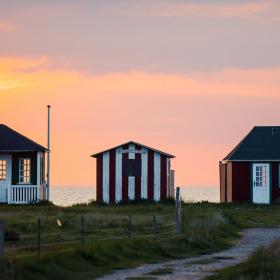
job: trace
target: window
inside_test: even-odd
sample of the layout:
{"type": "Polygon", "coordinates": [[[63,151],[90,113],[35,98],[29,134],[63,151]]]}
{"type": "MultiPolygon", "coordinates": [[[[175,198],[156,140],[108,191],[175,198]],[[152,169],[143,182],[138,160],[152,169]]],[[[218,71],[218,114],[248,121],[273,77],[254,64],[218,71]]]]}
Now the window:
{"type": "Polygon", "coordinates": [[[31,175],[31,162],[29,158],[20,158],[19,161],[19,183],[24,184],[29,184],[31,180],[30,181],[31,175]]]}
{"type": "Polygon", "coordinates": [[[257,166],[256,169],[256,187],[266,187],[267,185],[267,169],[266,171],[267,167],[265,166],[257,166]]]}
{"type": "Polygon", "coordinates": [[[6,180],[7,174],[7,164],[6,160],[0,160],[0,180],[6,180]]]}
{"type": "Polygon", "coordinates": [[[132,177],[137,176],[141,176],[141,159],[126,159],[124,160],[123,161],[123,169],[122,167],[123,172],[123,176],[127,176],[132,177]]]}

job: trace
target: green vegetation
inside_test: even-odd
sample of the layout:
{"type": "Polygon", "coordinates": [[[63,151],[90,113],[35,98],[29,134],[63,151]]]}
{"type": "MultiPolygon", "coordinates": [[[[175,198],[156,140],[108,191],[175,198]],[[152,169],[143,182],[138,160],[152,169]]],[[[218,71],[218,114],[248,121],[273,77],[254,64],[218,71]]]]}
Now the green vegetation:
{"type": "Polygon", "coordinates": [[[165,204],[149,204],[144,202],[138,204],[99,206],[93,203],[88,205],[79,205],[64,208],[51,205],[13,206],[0,206],[0,219],[4,219],[7,225],[6,242],[6,257],[0,267],[0,278],[12,280],[39,279],[45,280],[58,279],[92,279],[111,272],[116,269],[132,267],[145,263],[157,262],[174,258],[181,258],[208,253],[227,248],[238,238],[240,229],[247,227],[268,227],[280,225],[280,205],[260,206],[255,206],[247,204],[213,204],[209,203],[183,204],[184,216],[183,234],[179,235],[176,232],[174,205],[169,202],[165,204]],[[42,252],[40,256],[36,253],[38,221],[39,217],[41,221],[41,230],[42,252]],[[84,233],[85,243],[81,246],[82,236],[81,232],[82,226],[81,215],[84,220],[84,233]],[[156,230],[153,224],[156,215],[156,230]],[[18,246],[27,246],[19,251],[18,246]]]}
{"type": "Polygon", "coordinates": [[[265,248],[258,249],[246,262],[230,267],[228,267],[218,272],[218,274],[207,278],[210,280],[254,280],[256,279],[261,280],[265,280],[269,279],[272,280],[276,280],[280,279],[280,242],[279,240],[272,243],[269,247],[265,248]]]}
{"type": "Polygon", "coordinates": [[[216,205],[207,203],[197,204],[184,204],[184,233],[180,235],[176,234],[174,205],[168,204],[144,204],[135,205],[106,206],[88,205],[80,205],[63,208],[50,205],[16,206],[0,206],[0,218],[5,220],[7,224],[6,258],[1,266],[0,273],[1,279],[31,279],[61,279],[91,279],[111,272],[115,269],[132,267],[145,263],[157,262],[174,258],[181,258],[214,251],[228,247],[234,239],[238,238],[239,227],[230,214],[223,211],[216,205]],[[42,230],[41,234],[43,244],[50,244],[42,247],[42,255],[37,257],[36,248],[37,219],[41,218],[42,230]],[[81,247],[81,214],[85,219],[85,244],[81,247]],[[21,250],[13,250],[19,245],[30,245],[34,247],[21,250]],[[129,215],[132,215],[131,240],[129,238],[129,215]],[[153,235],[154,229],[153,224],[154,216],[156,216],[156,236],[153,235]],[[64,242],[77,240],[78,242],[70,245],[64,242]],[[123,238],[112,240],[99,240],[103,239],[123,238]]]}

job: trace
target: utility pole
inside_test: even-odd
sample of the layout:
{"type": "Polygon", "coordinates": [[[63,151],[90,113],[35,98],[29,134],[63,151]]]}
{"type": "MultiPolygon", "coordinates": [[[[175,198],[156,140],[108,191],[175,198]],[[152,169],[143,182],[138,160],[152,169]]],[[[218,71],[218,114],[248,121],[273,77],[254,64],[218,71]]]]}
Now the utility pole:
{"type": "Polygon", "coordinates": [[[47,201],[49,201],[50,197],[50,114],[51,106],[49,105],[47,106],[48,110],[48,131],[47,140],[48,144],[47,146],[48,150],[47,157],[47,201]]]}

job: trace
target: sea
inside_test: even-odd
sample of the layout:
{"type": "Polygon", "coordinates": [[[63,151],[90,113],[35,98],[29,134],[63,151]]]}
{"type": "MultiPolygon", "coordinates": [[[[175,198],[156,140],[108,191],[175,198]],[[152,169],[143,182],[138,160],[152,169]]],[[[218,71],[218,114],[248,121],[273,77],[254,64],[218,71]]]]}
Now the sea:
{"type": "MultiPolygon", "coordinates": [[[[96,199],[96,188],[89,186],[83,186],[85,187],[79,186],[76,187],[72,186],[55,186],[50,188],[50,199],[55,205],[64,206],[70,206],[74,204],[81,203],[87,203],[96,199]]],[[[204,201],[215,202],[219,202],[219,186],[187,186],[185,187],[181,187],[181,196],[185,202],[199,202],[204,201]]]]}

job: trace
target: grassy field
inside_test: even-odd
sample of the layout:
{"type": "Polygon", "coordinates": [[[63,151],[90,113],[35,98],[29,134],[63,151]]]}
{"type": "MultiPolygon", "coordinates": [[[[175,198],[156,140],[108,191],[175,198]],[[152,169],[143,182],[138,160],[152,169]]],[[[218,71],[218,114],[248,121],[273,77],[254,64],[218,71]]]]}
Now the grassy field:
{"type": "Polygon", "coordinates": [[[246,204],[236,204],[226,205],[206,203],[199,203],[195,204],[183,204],[184,216],[183,235],[176,234],[174,205],[168,204],[152,204],[114,206],[80,205],[64,208],[48,205],[26,206],[0,206],[0,219],[4,219],[7,225],[6,256],[0,267],[0,279],[20,279],[61,279],[92,279],[110,272],[115,269],[131,267],[144,263],[156,262],[173,258],[181,258],[220,250],[227,247],[238,238],[238,232],[245,227],[267,227],[280,225],[280,206],[276,205],[266,206],[254,206],[246,204]],[[36,250],[37,222],[40,217],[42,226],[42,244],[50,244],[46,247],[42,246],[42,254],[38,257],[36,250]],[[83,216],[85,229],[85,244],[81,246],[81,216],[83,216]],[[21,250],[13,250],[22,245],[30,245],[35,247],[21,250]],[[157,228],[155,236],[153,223],[155,215],[157,228]],[[129,229],[131,225],[131,239],[129,239],[129,229]],[[69,241],[77,241],[72,244],[64,244],[69,241]]]}

